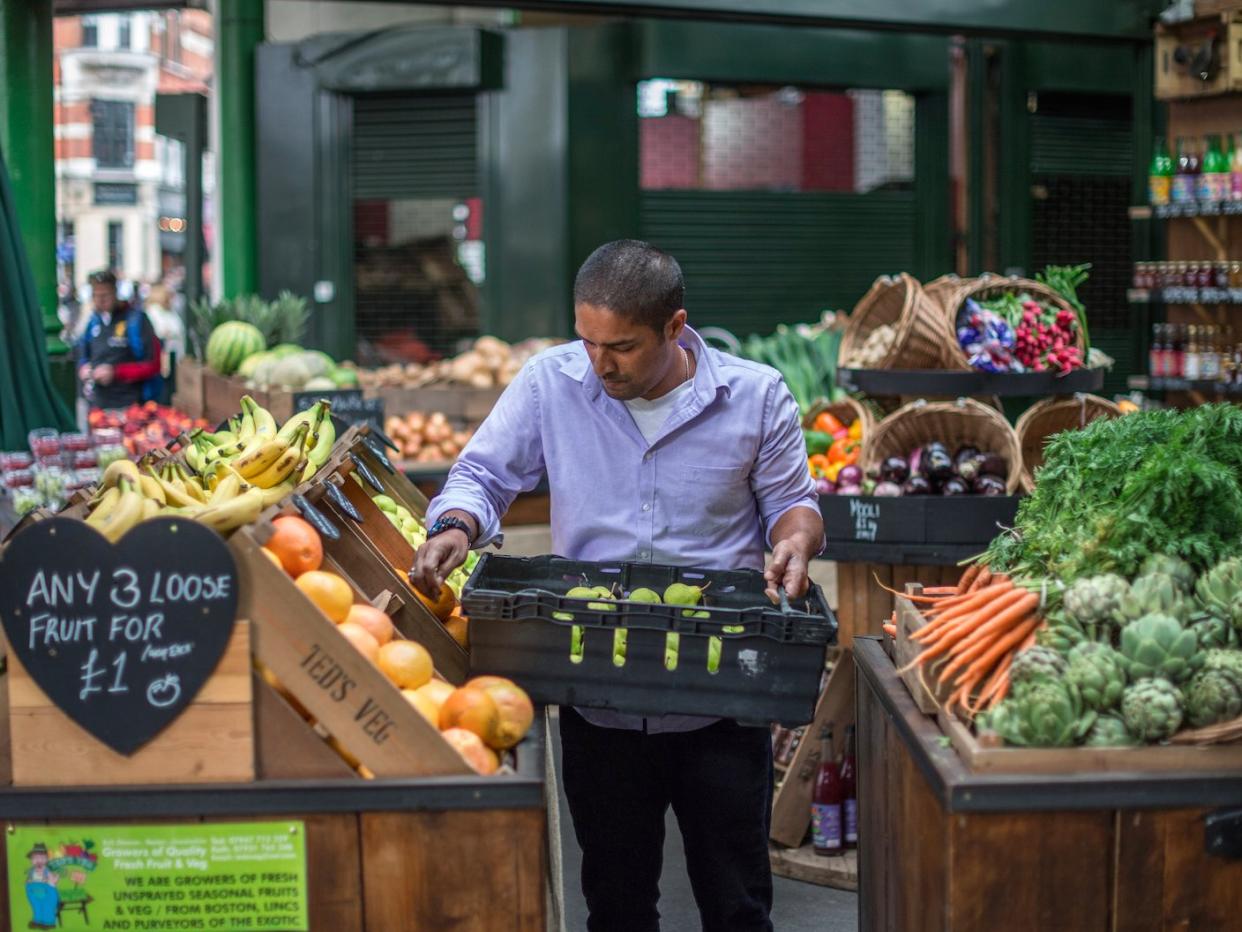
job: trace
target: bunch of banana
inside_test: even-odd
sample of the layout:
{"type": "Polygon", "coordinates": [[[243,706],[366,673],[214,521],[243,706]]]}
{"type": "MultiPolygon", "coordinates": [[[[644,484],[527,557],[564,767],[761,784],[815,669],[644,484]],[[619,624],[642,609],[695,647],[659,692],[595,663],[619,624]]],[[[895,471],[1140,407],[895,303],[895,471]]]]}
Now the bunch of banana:
{"type": "Polygon", "coordinates": [[[330,416],[330,403],[323,399],[307,410],[292,417],[278,429],[272,415],[247,395],[242,398],[242,414],[230,422],[230,427],[214,434],[196,430],[184,453],[186,461],[211,489],[232,470],[245,482],[263,489],[270,489],[283,484],[293,475],[294,485],[307,480],[325,463],[337,438],[330,416]],[[292,462],[287,454],[292,449],[292,462]]]}

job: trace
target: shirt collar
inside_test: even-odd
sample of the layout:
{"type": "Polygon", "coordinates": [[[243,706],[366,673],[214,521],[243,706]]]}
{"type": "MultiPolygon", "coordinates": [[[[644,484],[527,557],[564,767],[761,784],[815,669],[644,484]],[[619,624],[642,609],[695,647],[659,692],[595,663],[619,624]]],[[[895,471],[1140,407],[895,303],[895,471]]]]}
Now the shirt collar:
{"type": "MultiPolygon", "coordinates": [[[[694,393],[703,406],[710,403],[722,388],[727,395],[730,391],[728,384],[721,379],[714,355],[699,334],[687,325],[683,330],[679,342],[693,353],[696,369],[693,377],[694,393]]],[[[559,370],[576,381],[581,382],[589,397],[596,398],[602,391],[602,385],[592,369],[586,352],[580,341],[576,341],[576,346],[559,370]]]]}

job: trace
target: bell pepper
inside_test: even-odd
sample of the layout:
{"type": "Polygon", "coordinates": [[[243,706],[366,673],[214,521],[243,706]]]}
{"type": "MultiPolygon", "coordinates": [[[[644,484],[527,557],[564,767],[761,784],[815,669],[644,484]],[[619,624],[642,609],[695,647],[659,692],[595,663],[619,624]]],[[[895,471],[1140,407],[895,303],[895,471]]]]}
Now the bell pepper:
{"type": "Polygon", "coordinates": [[[815,430],[830,434],[834,434],[838,430],[844,427],[841,421],[828,411],[824,411],[817,415],[813,425],[815,430]]]}
{"type": "Polygon", "coordinates": [[[847,432],[849,437],[854,440],[861,440],[863,427],[861,418],[857,418],[849,427],[847,432]]]}
{"type": "Polygon", "coordinates": [[[825,473],[825,478],[835,483],[842,468],[847,464],[843,462],[830,464],[825,473]]]}
{"type": "Polygon", "coordinates": [[[844,465],[855,463],[859,457],[861,444],[857,441],[846,438],[834,441],[828,452],[827,456],[830,463],[840,463],[844,465]]]}
{"type": "Polygon", "coordinates": [[[823,432],[811,430],[803,430],[808,455],[825,454],[831,445],[834,439],[831,435],[823,432]]]}
{"type": "Polygon", "coordinates": [[[828,458],[823,454],[813,454],[808,457],[808,467],[812,477],[817,478],[824,475],[830,466],[828,458]]]}

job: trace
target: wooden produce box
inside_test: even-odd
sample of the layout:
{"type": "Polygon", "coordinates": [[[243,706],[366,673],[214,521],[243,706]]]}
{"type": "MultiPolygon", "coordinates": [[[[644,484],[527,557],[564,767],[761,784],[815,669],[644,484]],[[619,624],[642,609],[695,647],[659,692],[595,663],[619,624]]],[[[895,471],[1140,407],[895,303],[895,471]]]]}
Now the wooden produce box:
{"type": "Polygon", "coordinates": [[[1057,770],[972,771],[953,747],[945,747],[940,726],[918,710],[876,638],[858,638],[853,649],[858,666],[859,928],[875,932],[908,932],[915,929],[943,932],[1084,932],[1161,929],[1222,930],[1237,928],[1242,909],[1242,860],[1237,858],[1236,810],[1242,805],[1242,786],[1237,763],[1210,763],[1205,754],[1166,771],[1090,770],[1090,755],[1066,761],[1057,770]]]}
{"type": "Polygon", "coordinates": [[[462,386],[430,386],[418,388],[406,388],[384,387],[368,391],[367,395],[382,399],[385,411],[390,414],[401,415],[414,411],[420,411],[429,414],[439,412],[451,419],[472,423],[481,422],[491,411],[504,389],[500,388],[479,389],[462,386]]]}
{"type": "Polygon", "coordinates": [[[196,359],[186,356],[176,360],[175,393],[172,400],[174,407],[195,418],[205,417],[205,395],[204,374],[207,368],[196,359]]]}
{"type": "Polygon", "coordinates": [[[384,408],[382,403],[374,399],[367,399],[359,389],[316,390],[293,392],[281,389],[247,389],[242,379],[222,376],[203,367],[202,374],[203,396],[203,417],[214,424],[220,424],[240,411],[242,397],[248,394],[262,407],[268,410],[278,423],[282,423],[294,414],[308,408],[321,398],[327,398],[333,402],[333,415],[348,421],[369,420],[382,425],[384,408]]]}
{"type": "Polygon", "coordinates": [[[1173,100],[1224,94],[1242,90],[1242,12],[1232,10],[1178,24],[1157,26],[1155,54],[1155,97],[1161,100],[1173,100]],[[1213,76],[1205,81],[1194,72],[1200,55],[1206,62],[1209,48],[1213,76]]]}

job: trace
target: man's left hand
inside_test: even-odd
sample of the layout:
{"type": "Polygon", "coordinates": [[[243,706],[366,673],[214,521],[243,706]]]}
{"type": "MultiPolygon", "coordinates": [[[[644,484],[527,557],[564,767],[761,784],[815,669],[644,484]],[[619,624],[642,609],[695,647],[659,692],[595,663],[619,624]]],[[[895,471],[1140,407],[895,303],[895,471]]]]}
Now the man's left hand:
{"type": "Polygon", "coordinates": [[[764,574],[767,584],[766,593],[775,605],[779,600],[776,587],[779,583],[783,586],[789,598],[801,598],[809,587],[808,564],[799,547],[787,539],[776,542],[770,560],[764,574]]]}
{"type": "Polygon", "coordinates": [[[103,364],[94,368],[93,373],[93,377],[94,381],[102,385],[109,385],[113,380],[115,372],[114,367],[108,364],[103,364]]]}

